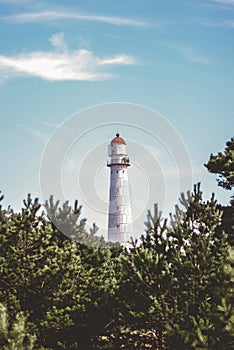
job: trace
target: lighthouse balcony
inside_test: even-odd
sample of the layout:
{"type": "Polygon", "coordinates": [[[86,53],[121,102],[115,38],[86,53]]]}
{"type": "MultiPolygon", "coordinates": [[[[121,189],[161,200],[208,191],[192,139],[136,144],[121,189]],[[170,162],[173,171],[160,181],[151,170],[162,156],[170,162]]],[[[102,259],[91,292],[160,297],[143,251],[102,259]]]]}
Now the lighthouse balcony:
{"type": "Polygon", "coordinates": [[[121,165],[130,166],[130,163],[129,158],[125,157],[119,158],[121,157],[115,157],[117,158],[112,158],[112,159],[107,161],[107,166],[109,167],[113,165],[121,165]]]}

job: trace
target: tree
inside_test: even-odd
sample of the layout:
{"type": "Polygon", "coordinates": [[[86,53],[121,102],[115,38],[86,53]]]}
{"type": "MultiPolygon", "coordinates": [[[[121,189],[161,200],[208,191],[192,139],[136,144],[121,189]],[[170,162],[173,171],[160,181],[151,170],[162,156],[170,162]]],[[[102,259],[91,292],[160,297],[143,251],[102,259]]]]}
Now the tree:
{"type": "MultiPolygon", "coordinates": [[[[54,350],[143,349],[150,347],[155,350],[180,349],[226,350],[232,348],[233,330],[233,261],[230,257],[233,253],[228,244],[226,232],[216,229],[220,226],[222,214],[213,195],[209,201],[203,202],[200,186],[196,185],[193,193],[182,195],[181,200],[184,210],[177,208],[171,224],[162,219],[162,215],[155,205],[154,213],[148,212],[146,224],[146,233],[142,237],[140,245],[127,250],[120,246],[107,245],[101,250],[103,240],[95,236],[96,226],[87,234],[85,221],[80,218],[81,212],[77,202],[73,208],[66,202],[60,206],[50,198],[46,205],[48,215],[40,210],[39,200],[28,197],[21,212],[17,213],[10,208],[3,210],[0,206],[0,303],[8,304],[9,325],[13,324],[22,310],[24,315],[28,315],[26,330],[29,323],[33,325],[37,339],[34,346],[35,350],[54,350]],[[70,238],[63,234],[64,229],[70,234],[70,238]]],[[[7,329],[11,333],[11,325],[7,329]]]]}
{"type": "Polygon", "coordinates": [[[233,318],[233,279],[231,273],[232,262],[226,233],[217,230],[221,223],[222,214],[213,195],[207,203],[202,200],[200,185],[196,185],[193,193],[189,195],[186,202],[184,196],[182,201],[186,206],[186,211],[179,218],[174,220],[173,227],[169,233],[172,238],[170,246],[171,256],[171,295],[167,331],[169,349],[184,349],[188,350],[197,349],[218,349],[227,350],[231,348],[234,334],[232,326],[233,318]]]}
{"type": "Polygon", "coordinates": [[[118,273],[119,287],[116,293],[115,312],[115,317],[109,325],[108,334],[112,344],[111,349],[121,348],[128,349],[144,349],[148,347],[161,350],[165,348],[165,340],[167,305],[165,301],[170,280],[167,255],[167,237],[165,237],[166,225],[166,221],[163,220],[156,204],[155,211],[153,216],[149,210],[147,218],[147,229],[146,234],[141,237],[141,246],[132,248],[130,251],[125,250],[119,255],[118,268],[118,273]]]}
{"type": "MultiPolygon", "coordinates": [[[[231,140],[227,142],[224,152],[220,152],[216,155],[211,154],[208,163],[204,165],[208,170],[210,172],[218,175],[217,181],[219,186],[223,187],[223,188],[228,190],[232,190],[234,183],[234,138],[231,138],[231,140]]],[[[228,233],[229,237],[229,242],[233,247],[234,243],[234,197],[232,194],[231,201],[231,206],[221,206],[220,204],[220,208],[223,212],[222,225],[217,229],[221,231],[223,230],[228,233]]]]}
{"type": "Polygon", "coordinates": [[[57,220],[50,221],[45,212],[39,212],[40,206],[38,199],[33,200],[29,194],[21,213],[15,213],[12,209],[0,210],[0,225],[1,229],[0,244],[0,258],[1,262],[0,273],[0,300],[10,305],[10,310],[12,317],[16,315],[16,311],[21,309],[29,313],[29,321],[35,325],[38,334],[36,348],[57,349],[92,349],[92,340],[102,333],[104,326],[110,318],[111,300],[116,281],[113,271],[113,267],[110,250],[98,248],[104,240],[95,236],[96,226],[91,229],[90,236],[85,229],[85,221],[80,219],[81,211],[76,202],[73,209],[67,201],[60,207],[58,202],[54,202],[52,197],[46,204],[48,214],[57,220]],[[70,233],[70,239],[60,231],[59,227],[70,233]],[[58,227],[53,223],[59,223],[58,227]]]}
{"type": "Polygon", "coordinates": [[[205,165],[210,173],[218,174],[217,182],[218,180],[218,185],[228,190],[232,189],[234,185],[234,138],[230,138],[232,139],[226,143],[226,146],[224,152],[220,152],[216,155],[211,154],[208,163],[205,165]]]}
{"type": "Polygon", "coordinates": [[[225,232],[220,232],[216,230],[221,223],[222,214],[213,195],[209,201],[203,202],[200,185],[194,186],[194,192],[182,195],[181,200],[185,210],[177,208],[175,216],[171,225],[163,220],[157,206],[155,206],[154,214],[148,212],[146,224],[146,232],[139,247],[135,247],[128,251],[122,251],[119,256],[116,274],[119,281],[119,285],[115,295],[114,312],[115,316],[105,329],[104,337],[99,349],[144,349],[148,347],[157,350],[175,349],[195,350],[199,349],[208,350],[227,350],[232,347],[233,329],[233,283],[231,253],[225,232]]]}
{"type": "Polygon", "coordinates": [[[26,322],[26,317],[23,312],[18,312],[14,320],[11,319],[7,311],[7,307],[0,303],[0,346],[2,350],[12,350],[16,349],[19,350],[33,350],[36,339],[36,336],[31,334],[30,333],[28,324],[26,322]]]}

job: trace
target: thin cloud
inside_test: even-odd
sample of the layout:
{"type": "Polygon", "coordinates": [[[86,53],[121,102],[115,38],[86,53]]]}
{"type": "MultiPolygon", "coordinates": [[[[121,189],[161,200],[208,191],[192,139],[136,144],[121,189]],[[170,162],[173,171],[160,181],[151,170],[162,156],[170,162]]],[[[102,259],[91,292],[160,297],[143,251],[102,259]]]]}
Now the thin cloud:
{"type": "Polygon", "coordinates": [[[27,126],[21,124],[17,124],[17,126],[24,130],[28,133],[35,138],[39,139],[39,140],[43,141],[43,143],[48,141],[48,137],[50,136],[38,130],[30,128],[27,126]]]}
{"type": "Polygon", "coordinates": [[[101,60],[99,60],[99,64],[102,65],[114,65],[112,64],[119,65],[131,65],[136,63],[135,57],[134,59],[133,57],[123,54],[110,58],[104,58],[101,60]]]}
{"type": "Polygon", "coordinates": [[[0,3],[6,3],[19,4],[28,2],[28,0],[0,0],[0,3]]]}
{"type": "Polygon", "coordinates": [[[219,21],[215,20],[206,19],[202,20],[199,20],[198,23],[204,26],[209,27],[220,27],[233,29],[234,27],[234,20],[223,20],[219,21]]]}
{"type": "Polygon", "coordinates": [[[18,14],[5,16],[1,16],[1,19],[8,20],[21,23],[30,22],[50,21],[55,20],[74,20],[93,21],[122,26],[135,26],[144,27],[148,25],[145,22],[137,20],[119,17],[110,16],[94,15],[83,14],[71,12],[47,11],[43,11],[41,12],[29,12],[18,14]]]}
{"type": "Polygon", "coordinates": [[[193,47],[181,44],[176,44],[172,43],[164,42],[161,41],[160,43],[166,46],[180,54],[182,56],[189,61],[192,62],[200,64],[209,64],[211,63],[211,59],[199,52],[199,50],[193,47]]]}
{"type": "Polygon", "coordinates": [[[110,57],[105,57],[101,58],[94,55],[92,51],[84,49],[73,51],[69,51],[64,40],[63,33],[58,33],[49,39],[54,49],[53,51],[47,52],[40,51],[22,54],[14,57],[0,55],[0,69],[5,77],[10,77],[20,75],[37,77],[44,80],[55,81],[94,81],[103,80],[111,78],[114,75],[104,70],[117,65],[132,65],[136,63],[136,59],[134,57],[123,54],[110,57]]]}
{"type": "Polygon", "coordinates": [[[57,128],[59,125],[60,124],[45,121],[43,121],[42,124],[51,128],[57,128]]]}
{"type": "Polygon", "coordinates": [[[49,41],[54,48],[62,51],[67,51],[68,48],[64,38],[64,33],[62,32],[55,34],[50,37],[49,40],[49,41]]]}
{"type": "Polygon", "coordinates": [[[234,0],[212,0],[213,2],[225,5],[234,5],[234,0]]]}

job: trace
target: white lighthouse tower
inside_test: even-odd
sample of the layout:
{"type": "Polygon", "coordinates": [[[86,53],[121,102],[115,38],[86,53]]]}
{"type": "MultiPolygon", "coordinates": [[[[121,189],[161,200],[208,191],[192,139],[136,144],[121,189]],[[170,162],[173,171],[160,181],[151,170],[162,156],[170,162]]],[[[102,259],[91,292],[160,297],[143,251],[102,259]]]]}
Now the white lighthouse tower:
{"type": "Polygon", "coordinates": [[[130,240],[133,235],[132,230],[132,218],[130,198],[129,189],[127,169],[130,165],[126,150],[126,143],[124,139],[120,137],[119,133],[117,133],[115,138],[113,139],[108,147],[108,154],[110,158],[107,163],[107,166],[110,167],[110,181],[109,204],[108,236],[108,240],[114,242],[118,242],[124,245],[130,240]]]}

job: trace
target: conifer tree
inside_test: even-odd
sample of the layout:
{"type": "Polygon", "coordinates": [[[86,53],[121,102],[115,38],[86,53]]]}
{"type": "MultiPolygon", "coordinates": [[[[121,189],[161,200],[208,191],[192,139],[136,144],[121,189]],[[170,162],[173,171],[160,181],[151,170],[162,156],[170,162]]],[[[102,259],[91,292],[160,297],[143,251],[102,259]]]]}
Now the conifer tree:
{"type": "Polygon", "coordinates": [[[218,185],[228,190],[232,189],[234,185],[234,138],[231,138],[230,141],[227,141],[226,146],[224,152],[220,152],[216,155],[211,154],[208,163],[205,165],[210,173],[218,174],[217,182],[218,180],[218,185]]]}
{"type": "Polygon", "coordinates": [[[49,214],[54,216],[70,230],[71,238],[66,237],[47,216],[44,212],[39,212],[40,206],[38,199],[33,200],[29,194],[21,213],[16,213],[11,209],[0,211],[0,224],[2,229],[0,239],[1,272],[0,279],[0,298],[11,306],[12,314],[16,314],[15,306],[29,312],[29,320],[34,323],[38,333],[36,348],[44,347],[51,349],[88,349],[92,338],[96,337],[103,329],[103,324],[109,320],[109,311],[111,297],[116,280],[112,277],[113,269],[108,249],[101,250],[97,248],[103,240],[94,236],[97,230],[95,225],[92,227],[91,239],[85,229],[85,220],[80,219],[81,210],[76,204],[73,210],[66,201],[61,207],[50,198],[50,202],[46,205],[49,214]],[[77,237],[83,237],[82,244],[76,241],[77,237]],[[97,323],[95,316],[99,319],[97,323]]]}
{"type": "Polygon", "coordinates": [[[18,312],[14,320],[9,317],[6,306],[0,303],[0,348],[3,350],[33,350],[36,339],[35,335],[30,334],[27,323],[26,322],[26,318],[23,312],[18,312]]]}
{"type": "MultiPolygon", "coordinates": [[[[184,349],[193,350],[197,349],[224,350],[233,348],[233,328],[233,254],[228,242],[226,232],[220,228],[222,213],[213,195],[209,201],[203,202],[200,186],[196,185],[193,194],[189,192],[181,197],[181,203],[185,210],[177,207],[172,222],[168,224],[156,206],[153,213],[148,212],[146,224],[146,233],[142,236],[140,244],[128,250],[120,246],[109,244],[101,250],[103,240],[97,237],[95,224],[88,235],[85,220],[80,219],[81,211],[77,201],[73,209],[67,201],[61,206],[51,198],[46,205],[49,216],[41,210],[39,200],[28,197],[21,212],[15,213],[10,207],[6,210],[0,209],[0,302],[8,305],[9,325],[13,325],[18,316],[28,314],[28,321],[24,318],[24,326],[28,333],[28,323],[33,324],[37,338],[34,348],[52,350],[130,349],[144,349],[148,347],[163,350],[184,349]],[[56,219],[65,229],[69,228],[70,238],[65,235],[50,217],[56,219]]],[[[12,326],[8,326],[8,336],[11,337],[12,326]]]]}
{"type": "Polygon", "coordinates": [[[115,318],[108,324],[106,335],[106,342],[99,348],[112,349],[122,348],[131,349],[144,349],[148,347],[155,349],[165,349],[165,331],[167,307],[165,302],[168,284],[170,279],[167,261],[167,250],[166,221],[163,221],[156,205],[154,214],[153,216],[149,210],[146,223],[147,229],[146,234],[142,236],[140,246],[127,250],[122,251],[119,256],[117,262],[117,277],[119,284],[115,297],[115,318]],[[105,343],[106,347],[103,347],[105,343]]]}
{"type": "Polygon", "coordinates": [[[232,345],[232,338],[234,334],[230,327],[232,321],[233,285],[230,272],[230,252],[225,232],[218,231],[217,228],[221,223],[222,212],[219,209],[213,194],[209,201],[205,202],[202,201],[202,193],[200,189],[200,185],[195,186],[193,194],[187,200],[187,208],[183,218],[179,218],[170,233],[172,238],[170,247],[172,256],[171,265],[171,299],[169,303],[170,316],[168,320],[167,332],[169,348],[174,349],[182,348],[190,350],[194,349],[229,349],[232,345]]]}
{"type": "MultiPolygon", "coordinates": [[[[225,150],[222,152],[220,152],[216,155],[211,154],[209,160],[205,166],[208,170],[210,172],[218,175],[217,181],[219,186],[220,186],[227,190],[232,190],[234,186],[234,138],[231,138],[226,144],[225,150]]],[[[219,205],[223,212],[222,223],[220,228],[221,232],[223,230],[228,233],[228,238],[229,242],[233,247],[234,243],[234,196],[232,192],[231,201],[230,206],[225,206],[219,205]]]]}

